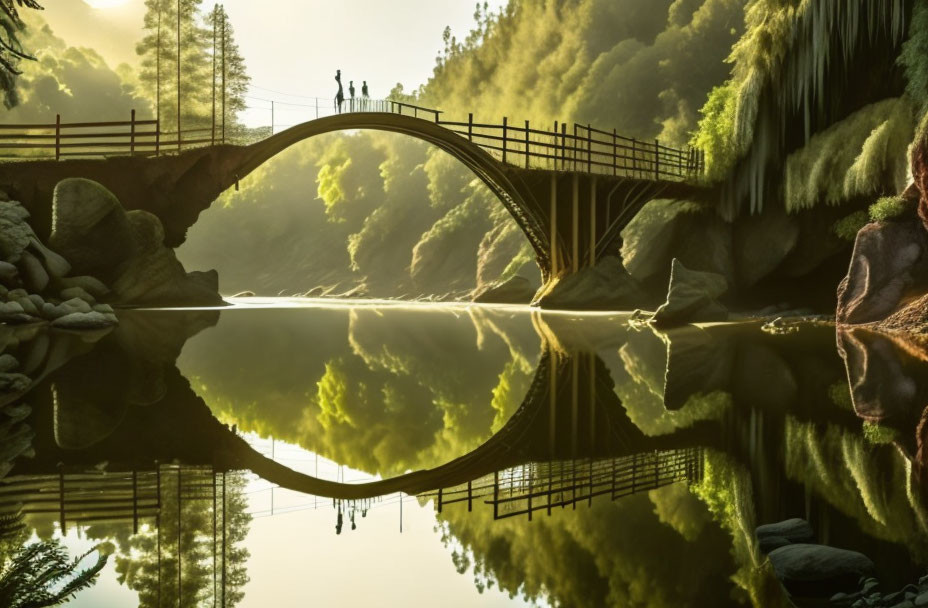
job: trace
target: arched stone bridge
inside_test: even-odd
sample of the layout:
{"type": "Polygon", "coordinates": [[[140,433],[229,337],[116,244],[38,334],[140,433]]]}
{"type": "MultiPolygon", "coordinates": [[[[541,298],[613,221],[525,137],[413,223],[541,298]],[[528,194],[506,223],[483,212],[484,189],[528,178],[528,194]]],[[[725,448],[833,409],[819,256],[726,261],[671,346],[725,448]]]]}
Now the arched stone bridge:
{"type": "MultiPolygon", "coordinates": [[[[75,148],[78,159],[22,161],[0,164],[0,185],[30,208],[40,233],[50,225],[51,188],[65,177],[84,177],[98,181],[114,192],[127,208],[149,210],[163,221],[168,245],[178,246],[201,212],[223,193],[270,159],[294,145],[315,136],[340,131],[367,129],[397,133],[420,139],[447,152],[470,169],[498,197],[530,241],[545,280],[589,266],[618,247],[621,231],[645,203],[657,197],[704,200],[711,191],[699,182],[702,166],[700,154],[693,149],[679,150],[655,142],[642,142],[575,123],[570,134],[564,124],[549,131],[511,125],[505,118],[501,126],[475,123],[471,114],[467,122],[443,121],[439,112],[392,102],[372,102],[385,111],[347,112],[306,122],[249,145],[232,145],[209,140],[201,147],[170,154],[171,142],[158,142],[158,156],[152,156],[151,143],[139,141],[133,124],[131,154],[121,157],[119,145],[104,158],[91,158],[105,153],[75,148]],[[417,117],[419,113],[433,114],[434,121],[417,117]]],[[[60,126],[55,144],[61,146],[60,126]]]]}

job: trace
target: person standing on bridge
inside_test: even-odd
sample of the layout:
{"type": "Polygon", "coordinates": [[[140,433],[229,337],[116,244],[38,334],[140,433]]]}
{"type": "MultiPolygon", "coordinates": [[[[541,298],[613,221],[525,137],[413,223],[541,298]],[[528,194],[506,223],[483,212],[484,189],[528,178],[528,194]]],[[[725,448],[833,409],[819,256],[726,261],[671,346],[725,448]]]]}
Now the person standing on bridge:
{"type": "Polygon", "coordinates": [[[349,84],[350,106],[350,111],[355,111],[355,96],[356,90],[353,84],[353,81],[350,81],[349,84]]]}
{"type": "Polygon", "coordinates": [[[366,111],[368,110],[369,100],[369,95],[368,86],[366,81],[362,81],[362,89],[361,89],[363,109],[366,111]]]}
{"type": "Polygon", "coordinates": [[[344,93],[341,80],[341,72],[339,68],[336,74],[335,79],[338,85],[337,93],[335,99],[336,108],[338,113],[341,113],[342,109],[342,105],[344,101],[344,93]]]}

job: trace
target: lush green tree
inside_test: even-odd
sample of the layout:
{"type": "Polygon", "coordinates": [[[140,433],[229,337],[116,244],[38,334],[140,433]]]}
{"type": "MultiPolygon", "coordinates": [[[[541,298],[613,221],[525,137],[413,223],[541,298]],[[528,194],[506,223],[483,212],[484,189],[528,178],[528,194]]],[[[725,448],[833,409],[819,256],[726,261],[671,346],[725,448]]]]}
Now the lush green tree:
{"type": "MultiPolygon", "coordinates": [[[[114,538],[118,544],[116,567],[119,582],[139,593],[139,607],[176,606],[193,607],[211,603],[215,593],[221,598],[224,592],[225,606],[234,606],[244,598],[243,587],[248,582],[247,569],[248,551],[242,545],[248,531],[251,518],[247,512],[243,476],[236,473],[226,474],[225,509],[222,508],[222,491],[218,488],[217,535],[214,544],[211,493],[200,491],[200,497],[191,498],[189,489],[183,489],[183,500],[178,500],[177,476],[163,472],[160,500],[162,505],[159,526],[144,526],[138,534],[130,535],[99,525],[88,530],[88,536],[99,538],[114,538]],[[222,532],[224,526],[226,539],[224,563],[222,552],[222,532]],[[180,567],[180,602],[178,602],[178,563],[180,567]],[[223,589],[222,563],[226,564],[224,591],[223,589]]],[[[213,479],[213,475],[184,470],[182,474],[189,479],[182,483],[209,484],[213,479]]]]}
{"type": "Polygon", "coordinates": [[[233,136],[242,130],[237,121],[237,114],[246,108],[245,96],[250,80],[244,59],[235,40],[233,27],[223,5],[216,5],[213,11],[208,12],[206,22],[216,48],[213,57],[215,64],[213,87],[216,98],[216,110],[217,130],[223,123],[226,127],[226,138],[233,136]]]}
{"type": "Polygon", "coordinates": [[[204,16],[201,10],[202,0],[146,0],[147,11],[144,20],[145,35],[135,49],[142,59],[139,80],[141,92],[156,105],[163,132],[177,130],[179,103],[181,131],[201,130],[197,133],[185,135],[185,139],[203,139],[208,135],[204,129],[211,129],[215,118],[216,137],[221,137],[224,129],[226,138],[241,136],[242,128],[236,117],[246,107],[245,98],[249,80],[244,59],[235,40],[234,29],[223,6],[218,4],[204,16]],[[180,91],[178,95],[178,40],[180,44],[180,91]]]}
{"type": "Polygon", "coordinates": [[[100,572],[107,563],[112,547],[105,543],[96,546],[86,553],[74,559],[70,559],[66,551],[57,540],[30,543],[21,547],[0,565],[0,605],[10,608],[39,608],[58,605],[65,602],[95,583],[100,572]],[[83,567],[82,563],[95,553],[97,558],[89,566],[83,567]]]}

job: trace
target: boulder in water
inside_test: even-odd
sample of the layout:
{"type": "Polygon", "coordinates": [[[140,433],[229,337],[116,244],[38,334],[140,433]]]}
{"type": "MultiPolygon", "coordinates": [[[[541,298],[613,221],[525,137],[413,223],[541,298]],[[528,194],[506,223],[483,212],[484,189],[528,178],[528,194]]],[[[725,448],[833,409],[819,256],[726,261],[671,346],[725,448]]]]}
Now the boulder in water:
{"type": "Polygon", "coordinates": [[[657,309],[651,322],[658,326],[671,326],[694,322],[721,321],[727,319],[727,310],[715,300],[727,291],[728,285],[724,276],[714,273],[691,270],[685,267],[676,257],[672,263],[672,269],[666,302],[657,309]]]}

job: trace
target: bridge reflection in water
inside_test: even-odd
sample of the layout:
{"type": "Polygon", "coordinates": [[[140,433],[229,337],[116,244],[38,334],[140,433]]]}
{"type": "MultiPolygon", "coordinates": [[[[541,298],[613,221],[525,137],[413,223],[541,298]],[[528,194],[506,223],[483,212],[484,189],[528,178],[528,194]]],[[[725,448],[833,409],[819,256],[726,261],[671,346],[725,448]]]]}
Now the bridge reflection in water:
{"type": "MultiPolygon", "coordinates": [[[[118,529],[144,539],[158,566],[149,570],[166,597],[185,584],[189,559],[212,568],[219,595],[231,584],[235,539],[242,538],[241,515],[261,516],[315,508],[331,509],[338,522],[371,509],[400,507],[405,500],[430,505],[440,513],[439,521],[531,520],[575,509],[594,514],[597,505],[675,484],[697,484],[697,494],[713,484],[713,463],[728,462],[750,482],[735,480],[753,512],[742,528],[801,514],[837,536],[856,538],[854,518],[870,518],[869,511],[854,512],[857,494],[844,492],[849,470],[854,479],[882,479],[887,470],[903,476],[881,490],[891,497],[879,522],[880,537],[866,542],[888,552],[890,538],[902,538],[915,555],[927,549],[920,535],[899,535],[906,518],[922,512],[925,471],[923,408],[928,390],[925,357],[887,337],[861,332],[839,335],[843,359],[834,351],[832,327],[809,327],[796,334],[768,334],[755,326],[691,327],[672,332],[633,329],[612,318],[614,332],[586,319],[536,313],[525,333],[541,337],[541,355],[521,404],[497,431],[467,453],[432,467],[383,479],[345,480],[344,475],[308,474],[288,465],[284,448],[270,450],[222,423],[176,367],[177,354],[189,335],[215,322],[216,313],[127,313],[119,329],[92,346],[72,335],[30,333],[6,341],[8,352],[29,363],[30,376],[40,379],[28,393],[33,454],[21,457],[0,484],[0,536],[20,533],[24,519],[53,521],[61,531],[118,529]],[[892,443],[865,451],[880,456],[859,460],[861,418],[896,430],[892,443]],[[251,496],[243,507],[243,493],[262,491],[273,496],[270,510],[259,509],[251,496]],[[838,458],[854,459],[822,472],[815,463],[838,458]],[[703,408],[710,395],[725,395],[721,409],[703,408]],[[910,384],[916,387],[905,401],[891,391],[910,384]],[[105,384],[93,377],[103,368],[113,373],[105,384]],[[204,545],[191,556],[191,535],[204,545]]],[[[909,566],[901,557],[895,563],[901,577],[909,566]]],[[[382,336],[365,324],[378,343],[382,336]]]]}

